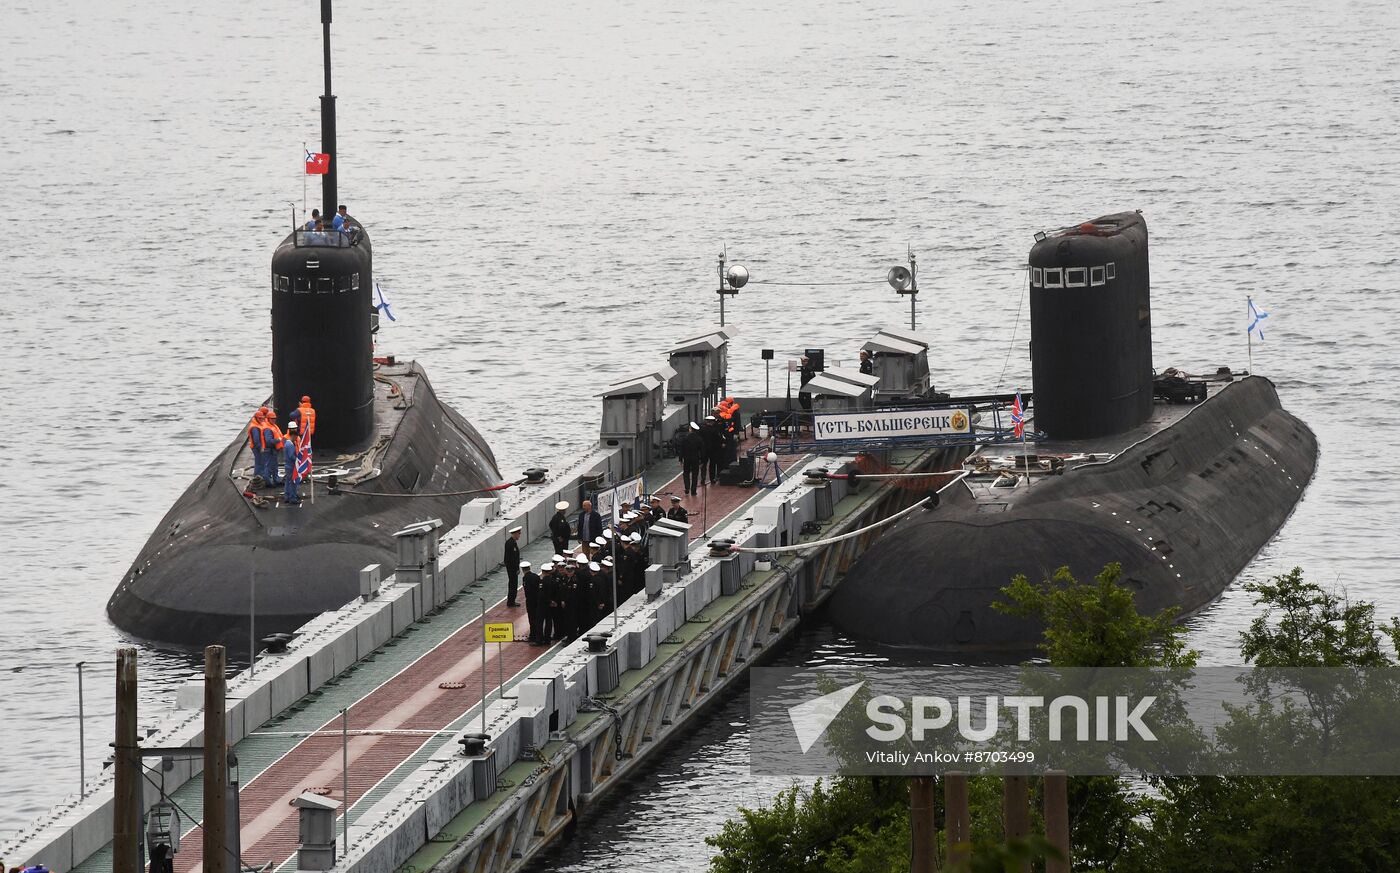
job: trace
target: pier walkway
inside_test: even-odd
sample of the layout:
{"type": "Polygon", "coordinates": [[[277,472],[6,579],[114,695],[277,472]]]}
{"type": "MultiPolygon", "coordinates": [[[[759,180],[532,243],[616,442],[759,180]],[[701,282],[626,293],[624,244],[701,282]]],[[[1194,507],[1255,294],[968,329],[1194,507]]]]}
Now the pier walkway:
{"type": "MultiPolygon", "coordinates": [[[[555,654],[562,645],[532,647],[527,644],[528,621],[524,607],[505,606],[506,574],[500,565],[400,635],[235,745],[240,785],[240,819],[243,862],[255,868],[294,871],[298,837],[297,810],[289,802],[307,790],[344,802],[342,757],[341,710],[347,711],[350,826],[353,839],[359,817],[432,757],[447,738],[471,729],[480,712],[484,668],[488,704],[499,697],[498,682],[504,673],[506,696],[513,685],[555,654]],[[506,645],[488,644],[482,661],[482,600],[487,623],[513,622],[516,640],[506,645]]],[[[768,492],[762,488],[707,485],[698,496],[683,498],[693,523],[692,542],[768,492]]],[[[174,867],[180,873],[202,871],[201,835],[191,822],[202,817],[203,779],[197,775],[169,795],[182,811],[185,829],[174,867]]],[[[668,459],[647,470],[647,490],[666,499],[683,491],[678,463],[668,459]]],[[[526,545],[521,554],[537,568],[554,554],[547,536],[526,545]]],[[[110,844],[74,869],[86,873],[111,870],[110,844]]],[[[803,459],[785,455],[779,462],[785,471],[803,459]]],[[[147,778],[159,783],[159,768],[152,768],[147,778]]],[[[263,669],[278,656],[266,655],[260,665],[263,669]]],[[[610,616],[599,624],[610,626],[610,616]]]]}

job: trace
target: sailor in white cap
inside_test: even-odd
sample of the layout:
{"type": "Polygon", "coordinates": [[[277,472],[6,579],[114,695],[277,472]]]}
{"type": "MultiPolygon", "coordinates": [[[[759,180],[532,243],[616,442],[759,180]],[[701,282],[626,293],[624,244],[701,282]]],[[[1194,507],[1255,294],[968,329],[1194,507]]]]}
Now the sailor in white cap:
{"type": "Polygon", "coordinates": [[[508,576],[507,606],[516,609],[519,605],[517,601],[518,581],[521,557],[519,547],[519,543],[524,527],[517,526],[510,529],[505,544],[503,560],[508,576]]]}
{"type": "Polygon", "coordinates": [[[538,607],[539,627],[539,644],[547,645],[554,639],[554,626],[555,604],[559,588],[558,574],[556,570],[556,563],[547,563],[541,566],[541,584],[538,607]]]}
{"type": "Polygon", "coordinates": [[[555,553],[552,557],[552,562],[556,564],[562,564],[565,560],[564,555],[555,553]]]}
{"type": "Polygon", "coordinates": [[[539,611],[542,582],[541,577],[531,571],[531,563],[527,561],[521,561],[519,567],[523,574],[522,585],[529,626],[528,643],[532,645],[540,645],[542,641],[539,611]]]}
{"type": "Polygon", "coordinates": [[[581,552],[574,556],[574,563],[582,565],[589,563],[589,559],[587,555],[581,552]]]}
{"type": "Polygon", "coordinates": [[[667,514],[667,517],[672,520],[684,523],[688,523],[688,512],[685,507],[681,504],[681,498],[673,495],[670,499],[672,504],[670,509],[667,514]]]}
{"type": "Polygon", "coordinates": [[[678,436],[677,451],[683,465],[683,482],[684,490],[687,495],[697,495],[703,468],[705,453],[705,445],[700,426],[696,421],[690,421],[689,428],[678,436]]]}
{"type": "Polygon", "coordinates": [[[700,433],[703,442],[706,467],[701,477],[710,484],[717,484],[719,477],[719,472],[723,462],[725,441],[723,432],[715,416],[711,415],[705,417],[700,433]]]}
{"type": "Polygon", "coordinates": [[[559,501],[555,506],[556,512],[549,521],[549,527],[553,546],[556,553],[562,553],[567,550],[571,532],[566,513],[571,505],[566,501],[559,501]]]}

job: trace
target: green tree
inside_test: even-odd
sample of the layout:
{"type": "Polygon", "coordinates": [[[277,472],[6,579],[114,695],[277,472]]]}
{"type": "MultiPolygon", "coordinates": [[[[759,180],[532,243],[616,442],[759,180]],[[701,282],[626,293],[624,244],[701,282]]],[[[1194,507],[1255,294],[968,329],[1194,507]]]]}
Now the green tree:
{"type": "MultiPolygon", "coordinates": [[[[1089,583],[1079,581],[1067,567],[1060,567],[1050,578],[1033,584],[1025,575],[1018,575],[1001,592],[1008,600],[993,602],[994,610],[1044,623],[1043,641],[1039,646],[1053,668],[1138,667],[1190,668],[1196,664],[1198,653],[1186,647],[1183,628],[1175,622],[1177,611],[1169,608],[1151,616],[1139,613],[1133,593],[1121,585],[1122,565],[1110,562],[1089,583]]],[[[1083,869],[1120,870],[1137,868],[1149,836],[1143,823],[1152,803],[1122,778],[1111,776],[1076,776],[1069,779],[1068,794],[1073,852],[1076,866],[1083,869]]]]}
{"type": "MultiPolygon", "coordinates": [[[[1159,782],[1160,798],[1151,808],[1149,864],[1222,873],[1269,873],[1304,870],[1343,873],[1400,869],[1400,778],[1388,776],[1334,777],[1248,777],[1169,778],[1159,782]]],[[[1306,581],[1299,567],[1269,580],[1245,585],[1262,612],[1240,636],[1244,659],[1258,669],[1256,682],[1269,683],[1274,671],[1319,667],[1374,669],[1385,675],[1398,666],[1393,654],[1398,622],[1377,623],[1373,604],[1349,601],[1343,594],[1306,581]]],[[[1293,711],[1276,707],[1234,711],[1225,732],[1225,743],[1245,744],[1262,731],[1277,731],[1291,718],[1293,734],[1329,746],[1349,701],[1335,690],[1320,686],[1303,690],[1308,704],[1293,711]]]]}
{"type": "Polygon", "coordinates": [[[1051,578],[1034,584],[1021,574],[1001,591],[1008,600],[993,602],[993,608],[1006,614],[1043,621],[1045,627],[1040,648],[1054,667],[1161,667],[1188,668],[1195,665],[1198,654],[1186,648],[1183,628],[1176,624],[1177,609],[1165,609],[1151,617],[1137,611],[1133,593],[1119,584],[1122,573],[1121,564],[1108,563],[1090,584],[1078,581],[1067,567],[1060,567],[1051,578]]]}
{"type": "Polygon", "coordinates": [[[825,784],[819,779],[811,786],[794,785],[780,793],[770,806],[755,809],[741,808],[738,818],[729,820],[718,835],[707,837],[705,842],[719,851],[711,860],[712,873],[878,873],[909,863],[908,795],[905,780],[839,777],[825,784]]]}

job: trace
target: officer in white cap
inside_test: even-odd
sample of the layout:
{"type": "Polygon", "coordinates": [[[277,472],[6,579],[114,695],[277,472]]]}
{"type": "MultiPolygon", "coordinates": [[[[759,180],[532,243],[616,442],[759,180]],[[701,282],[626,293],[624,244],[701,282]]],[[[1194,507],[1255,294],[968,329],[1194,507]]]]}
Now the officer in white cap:
{"type": "Polygon", "coordinates": [[[688,523],[688,512],[685,507],[681,504],[681,498],[677,496],[670,497],[671,507],[667,514],[667,518],[676,521],[684,523],[688,523]]]}
{"type": "Polygon", "coordinates": [[[703,468],[705,455],[705,444],[700,432],[700,426],[696,421],[691,421],[688,428],[679,435],[677,450],[683,465],[683,480],[684,492],[688,495],[697,495],[703,468]]]}
{"type": "Polygon", "coordinates": [[[715,416],[711,415],[705,417],[700,433],[704,444],[706,465],[701,477],[710,484],[718,484],[719,474],[724,461],[725,447],[724,434],[715,416]]]}
{"type": "Polygon", "coordinates": [[[520,566],[520,556],[519,543],[524,527],[518,526],[510,529],[505,544],[503,562],[507,570],[508,580],[507,607],[516,608],[520,605],[517,601],[518,581],[520,566]]]}
{"type": "Polygon", "coordinates": [[[541,645],[543,641],[541,633],[540,611],[539,607],[542,583],[541,577],[531,571],[531,563],[527,561],[521,561],[518,566],[523,575],[523,590],[529,626],[528,643],[533,646],[541,645]]]}
{"type": "Polygon", "coordinates": [[[551,518],[549,524],[553,546],[556,553],[566,552],[571,535],[571,530],[566,514],[570,506],[569,501],[559,501],[555,506],[556,512],[551,518]]]}
{"type": "Polygon", "coordinates": [[[538,609],[539,613],[539,644],[548,645],[554,638],[554,609],[559,589],[558,573],[556,569],[557,564],[546,562],[542,567],[540,598],[538,609]]]}

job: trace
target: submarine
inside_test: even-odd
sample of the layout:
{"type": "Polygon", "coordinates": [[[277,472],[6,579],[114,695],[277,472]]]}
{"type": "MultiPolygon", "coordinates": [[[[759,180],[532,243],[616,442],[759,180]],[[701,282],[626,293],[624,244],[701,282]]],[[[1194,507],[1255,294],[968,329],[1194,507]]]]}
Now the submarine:
{"type": "Polygon", "coordinates": [[[938,504],[901,518],[853,566],[827,607],[834,625],[853,636],[900,646],[959,653],[1028,652],[1041,641],[1042,625],[991,608],[1015,575],[1046,580],[1064,565],[1081,581],[1090,580],[1112,561],[1122,565],[1120,583],[1132,591],[1139,610],[1150,614],[1169,607],[1186,617],[1215,600],[1280,528],[1300,500],[1315,471],[1319,448],[1315,434],[1299,418],[1283,409],[1275,385],[1261,376],[1221,368],[1201,377],[1172,369],[1155,376],[1152,363],[1151,315],[1147,224],[1140,213],[1127,211],[1038,236],[1029,256],[1033,394],[1027,403],[1026,428],[1038,436],[1034,444],[986,444],[962,461],[967,475],[939,494],[938,504]]]}
{"type": "MultiPolygon", "coordinates": [[[[255,480],[247,424],[199,475],[163,517],[110,598],[106,610],[111,621],[126,634],[156,643],[190,648],[220,642],[241,653],[248,649],[250,608],[255,610],[255,634],[289,633],[321,613],[341,607],[359,594],[358,571],[371,564],[396,565],[392,534],[413,523],[437,518],[444,533],[457,523],[461,506],[474,496],[504,488],[491,448],[467,419],[438,399],[421,364],[373,356],[379,311],[372,303],[372,247],[367,228],[352,218],[339,230],[316,231],[294,228],[276,247],[271,260],[272,395],[266,403],[284,425],[306,395],[316,409],[311,480],[302,483],[300,505],[282,503],[282,489],[262,491],[255,480]]],[[[335,107],[330,68],[331,1],[321,0],[326,93],[321,97],[322,150],[330,159],[322,180],[323,215],[334,216],[338,205],[335,107]]]]}

